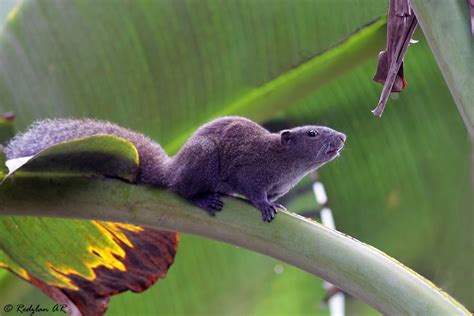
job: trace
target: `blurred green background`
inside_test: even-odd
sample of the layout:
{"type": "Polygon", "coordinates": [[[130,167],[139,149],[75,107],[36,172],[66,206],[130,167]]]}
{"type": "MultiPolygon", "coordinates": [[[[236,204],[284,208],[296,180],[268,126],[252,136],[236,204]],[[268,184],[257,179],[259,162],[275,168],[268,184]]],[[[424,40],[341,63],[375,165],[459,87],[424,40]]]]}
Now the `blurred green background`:
{"type": "MultiPolygon", "coordinates": [[[[24,1],[20,7],[13,7],[19,1],[1,0],[0,11],[3,26],[0,37],[0,112],[13,111],[17,114],[16,129],[22,130],[35,119],[48,117],[85,116],[109,120],[146,133],[170,150],[200,124],[222,113],[231,114],[238,110],[231,106],[261,87],[327,52],[335,51],[343,41],[371,22],[386,15],[386,1],[317,0],[175,1],[170,0],[36,1],[24,1]]],[[[368,58],[354,59],[352,67],[342,66],[332,78],[320,78],[323,85],[315,85],[312,92],[293,96],[285,104],[263,114],[258,104],[242,113],[261,122],[282,121],[291,126],[309,123],[327,125],[347,133],[348,141],[341,158],[322,168],[319,173],[327,191],[338,230],[380,249],[417,271],[451,294],[470,310],[474,309],[473,242],[473,190],[472,143],[429,48],[420,31],[414,35],[421,42],[410,47],[404,62],[408,86],[401,94],[392,96],[382,119],[377,119],[369,112],[377,103],[381,87],[372,81],[378,52],[383,44],[375,37],[366,43],[368,58]]],[[[141,294],[125,293],[112,298],[108,315],[327,315],[329,310],[320,303],[325,295],[321,280],[275,260],[229,245],[184,235],[176,259],[167,278],[141,294]]],[[[0,269],[0,305],[13,302],[38,303],[50,300],[33,287],[0,269]]],[[[316,208],[311,191],[306,190],[287,205],[290,210],[301,211],[316,208]]],[[[350,299],[347,314],[364,315],[377,313],[362,303],[350,299]]],[[[306,178],[296,189],[311,185],[306,178]]]]}

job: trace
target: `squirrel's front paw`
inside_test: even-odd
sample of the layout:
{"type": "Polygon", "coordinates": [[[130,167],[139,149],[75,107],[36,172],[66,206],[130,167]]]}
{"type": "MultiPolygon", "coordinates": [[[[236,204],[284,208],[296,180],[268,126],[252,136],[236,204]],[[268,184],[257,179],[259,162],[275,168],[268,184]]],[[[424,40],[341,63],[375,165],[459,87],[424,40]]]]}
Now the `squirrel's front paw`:
{"type": "Polygon", "coordinates": [[[211,216],[215,216],[216,211],[221,211],[223,207],[223,203],[220,198],[220,194],[216,193],[209,193],[211,194],[202,195],[193,199],[193,202],[198,206],[206,210],[211,216]]]}
{"type": "Polygon", "coordinates": [[[262,216],[263,221],[270,222],[274,219],[277,213],[277,206],[273,204],[267,204],[260,209],[262,216]]]}

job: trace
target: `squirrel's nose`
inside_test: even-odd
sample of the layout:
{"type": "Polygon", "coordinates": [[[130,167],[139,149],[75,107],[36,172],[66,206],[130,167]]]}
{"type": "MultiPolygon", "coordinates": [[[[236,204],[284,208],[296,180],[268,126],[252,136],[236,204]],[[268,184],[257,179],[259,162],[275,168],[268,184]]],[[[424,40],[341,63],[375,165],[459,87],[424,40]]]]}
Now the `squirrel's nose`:
{"type": "Polygon", "coordinates": [[[338,138],[344,143],[346,139],[346,135],[342,133],[339,133],[338,138]]]}

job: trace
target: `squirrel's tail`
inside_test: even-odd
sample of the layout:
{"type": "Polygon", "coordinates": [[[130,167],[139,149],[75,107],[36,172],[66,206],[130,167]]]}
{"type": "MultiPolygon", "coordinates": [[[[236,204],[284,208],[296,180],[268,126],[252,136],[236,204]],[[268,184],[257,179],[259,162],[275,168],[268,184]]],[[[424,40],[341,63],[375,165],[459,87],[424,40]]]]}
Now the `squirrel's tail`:
{"type": "Polygon", "coordinates": [[[46,148],[59,143],[73,139],[101,134],[109,134],[129,140],[136,146],[139,155],[140,163],[140,174],[137,182],[161,186],[168,186],[168,176],[166,170],[168,164],[169,158],[159,144],[154,142],[149,138],[137,132],[132,131],[109,122],[90,119],[53,119],[51,120],[44,120],[35,122],[26,132],[16,135],[4,149],[7,159],[11,159],[21,157],[32,156],[46,148]]]}

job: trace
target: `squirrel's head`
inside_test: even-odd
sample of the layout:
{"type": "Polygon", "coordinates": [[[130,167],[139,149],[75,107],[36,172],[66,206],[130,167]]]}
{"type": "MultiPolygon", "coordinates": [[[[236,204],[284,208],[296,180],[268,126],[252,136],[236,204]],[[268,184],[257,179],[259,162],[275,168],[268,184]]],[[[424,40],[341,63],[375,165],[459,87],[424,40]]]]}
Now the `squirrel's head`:
{"type": "Polygon", "coordinates": [[[303,161],[308,163],[312,167],[316,168],[330,161],[338,156],[344,145],[346,138],[345,134],[339,132],[327,127],[319,126],[302,126],[280,132],[281,142],[282,146],[291,152],[292,156],[303,161]]]}

